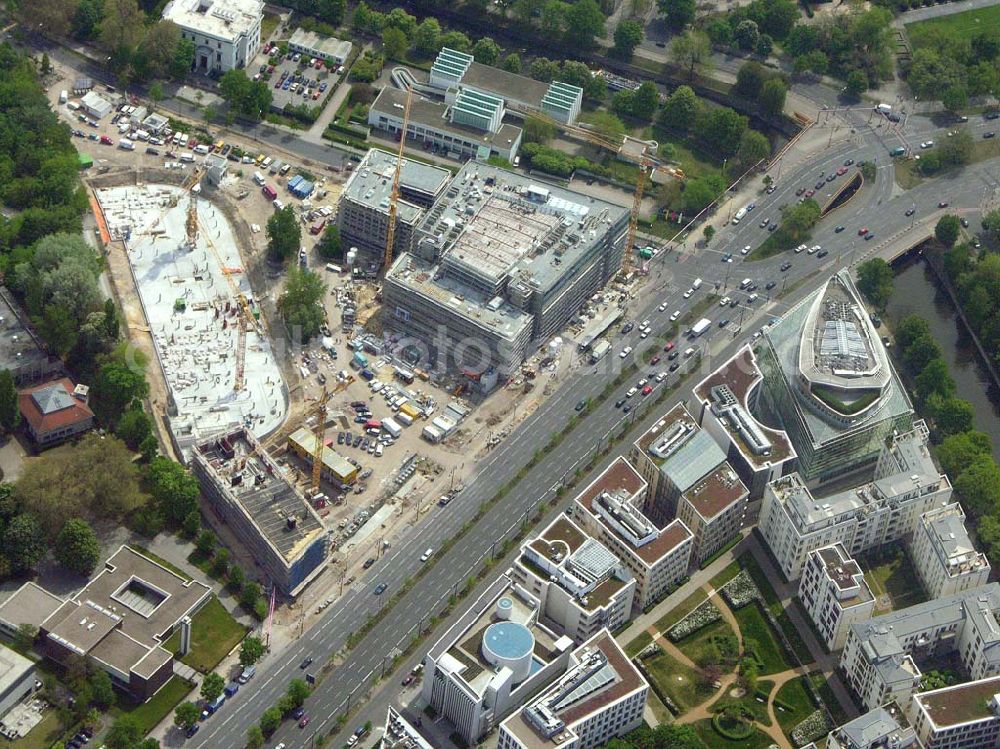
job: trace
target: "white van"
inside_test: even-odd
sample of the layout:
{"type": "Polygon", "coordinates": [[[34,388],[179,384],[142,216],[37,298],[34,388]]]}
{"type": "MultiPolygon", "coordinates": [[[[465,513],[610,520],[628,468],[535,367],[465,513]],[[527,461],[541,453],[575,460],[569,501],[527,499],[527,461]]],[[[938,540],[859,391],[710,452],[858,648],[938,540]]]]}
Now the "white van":
{"type": "Polygon", "coordinates": [[[253,179],[257,185],[262,186],[266,183],[265,177],[258,171],[254,172],[253,179]]]}
{"type": "Polygon", "coordinates": [[[78,102],[74,101],[70,101],[72,102],[68,102],[67,106],[71,111],[75,111],[79,110],[81,105],[78,102]]]}
{"type": "Polygon", "coordinates": [[[68,90],[61,90],[59,98],[59,104],[66,104],[68,100],[68,90]]]}
{"type": "Polygon", "coordinates": [[[280,211],[285,207],[283,202],[279,199],[275,199],[271,202],[275,210],[280,211]]]}
{"type": "Polygon", "coordinates": [[[132,151],[136,148],[134,142],[128,139],[123,138],[119,140],[118,144],[118,148],[124,150],[132,151]]]}
{"type": "Polygon", "coordinates": [[[138,140],[143,141],[150,141],[150,133],[141,129],[136,132],[135,136],[138,140]]]}
{"type": "Polygon", "coordinates": [[[684,352],[684,358],[689,358],[695,354],[696,349],[692,347],[688,347],[684,352]]]}
{"type": "Polygon", "coordinates": [[[132,127],[127,122],[123,122],[118,124],[118,132],[121,134],[128,133],[132,127]]]}
{"type": "Polygon", "coordinates": [[[427,562],[433,554],[433,548],[428,548],[423,554],[420,559],[421,562],[427,562]]]}
{"type": "Polygon", "coordinates": [[[701,278],[697,278],[692,282],[692,287],[694,290],[698,290],[702,284],[703,282],[701,278]]]}
{"type": "Polygon", "coordinates": [[[199,144],[193,149],[196,154],[203,155],[207,155],[210,151],[210,147],[205,144],[199,144]]]}
{"type": "Polygon", "coordinates": [[[179,161],[187,163],[193,163],[195,160],[193,154],[189,153],[181,153],[179,156],[179,161]]]}

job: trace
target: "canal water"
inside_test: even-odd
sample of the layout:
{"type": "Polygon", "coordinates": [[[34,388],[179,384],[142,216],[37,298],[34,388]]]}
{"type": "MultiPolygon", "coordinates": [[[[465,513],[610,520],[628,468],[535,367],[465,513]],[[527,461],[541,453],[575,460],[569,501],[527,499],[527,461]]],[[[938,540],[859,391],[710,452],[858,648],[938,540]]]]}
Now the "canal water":
{"type": "Polygon", "coordinates": [[[974,426],[989,435],[992,441],[994,457],[1000,460],[1000,396],[954,309],[948,296],[938,288],[936,277],[919,256],[900,261],[893,266],[895,271],[894,290],[886,311],[887,317],[894,322],[912,314],[920,315],[927,321],[932,335],[940,346],[957,386],[957,395],[971,403],[975,411],[974,426]]]}

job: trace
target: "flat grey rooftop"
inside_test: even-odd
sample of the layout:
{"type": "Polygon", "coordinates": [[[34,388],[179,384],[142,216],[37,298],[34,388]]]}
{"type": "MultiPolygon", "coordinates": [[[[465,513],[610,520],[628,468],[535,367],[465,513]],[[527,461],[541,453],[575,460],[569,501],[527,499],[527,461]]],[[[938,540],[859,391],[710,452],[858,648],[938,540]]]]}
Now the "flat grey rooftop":
{"type": "Polygon", "coordinates": [[[680,448],[664,462],[661,471],[677,488],[683,494],[727,459],[726,455],[711,436],[705,430],[697,429],[680,448]]]}
{"type": "Polygon", "coordinates": [[[472,62],[462,78],[461,84],[497,94],[509,100],[524,102],[540,110],[542,100],[548,91],[550,84],[538,81],[519,74],[511,73],[500,68],[472,62]]]}
{"type": "MultiPolygon", "coordinates": [[[[342,197],[374,208],[388,214],[397,159],[397,155],[378,149],[371,149],[355,170],[345,186],[342,197]]],[[[425,196],[428,202],[444,188],[451,176],[449,171],[404,157],[400,175],[400,187],[401,195],[408,191],[425,196]]],[[[404,198],[399,201],[397,207],[397,217],[407,223],[413,223],[419,218],[422,208],[404,198]]]]}

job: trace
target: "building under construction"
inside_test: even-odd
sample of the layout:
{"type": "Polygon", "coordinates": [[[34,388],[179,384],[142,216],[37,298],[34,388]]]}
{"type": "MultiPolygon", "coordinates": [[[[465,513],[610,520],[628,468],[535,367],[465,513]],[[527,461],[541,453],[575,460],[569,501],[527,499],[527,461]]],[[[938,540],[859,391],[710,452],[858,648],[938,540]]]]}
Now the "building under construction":
{"type": "Polygon", "coordinates": [[[410,251],[399,255],[387,273],[383,287],[385,325],[418,339],[426,346],[431,361],[421,364],[441,370],[460,371],[476,378],[491,371],[502,377],[514,372],[529,355],[532,346],[558,334],[587,300],[616,274],[621,266],[629,219],[628,209],[532,177],[477,162],[468,162],[415,228],[410,251]]]}
{"type": "MultiPolygon", "coordinates": [[[[356,483],[359,471],[358,467],[352,463],[324,443],[322,462],[321,477],[339,487],[348,487],[356,483]]],[[[300,428],[288,437],[288,447],[297,455],[311,466],[316,452],[316,434],[305,428],[300,428]]]]}
{"type": "Polygon", "coordinates": [[[280,468],[261,448],[252,434],[242,427],[195,445],[190,463],[210,506],[208,514],[211,521],[223,524],[234,534],[275,586],[287,595],[295,596],[325,567],[330,538],[320,518],[300,493],[287,479],[280,468]]]}

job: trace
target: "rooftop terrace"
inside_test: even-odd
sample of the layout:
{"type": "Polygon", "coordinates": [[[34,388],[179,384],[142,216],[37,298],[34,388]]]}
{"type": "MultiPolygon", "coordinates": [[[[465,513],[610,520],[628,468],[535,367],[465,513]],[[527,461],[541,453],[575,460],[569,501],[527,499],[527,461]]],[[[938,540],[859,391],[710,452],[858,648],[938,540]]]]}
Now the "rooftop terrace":
{"type": "Polygon", "coordinates": [[[928,715],[938,727],[954,726],[973,721],[989,718],[999,718],[994,699],[1000,692],[1000,676],[921,693],[916,696],[917,703],[928,715]]]}

